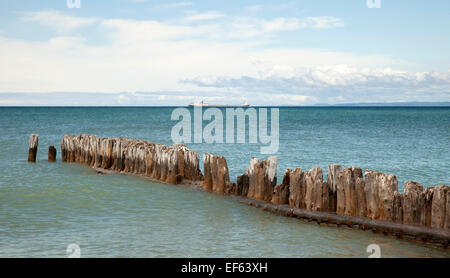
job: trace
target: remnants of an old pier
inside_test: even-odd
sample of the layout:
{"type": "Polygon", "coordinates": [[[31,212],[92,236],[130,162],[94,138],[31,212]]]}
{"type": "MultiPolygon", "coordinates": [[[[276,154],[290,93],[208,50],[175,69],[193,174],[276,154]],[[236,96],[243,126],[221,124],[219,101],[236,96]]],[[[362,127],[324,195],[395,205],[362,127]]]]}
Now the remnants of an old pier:
{"type": "Polygon", "coordinates": [[[305,172],[300,168],[286,170],[282,182],[277,185],[277,157],[270,157],[262,161],[252,157],[248,169],[234,182],[230,181],[226,157],[206,153],[203,158],[204,168],[204,177],[201,172],[199,154],[183,145],[166,146],[142,140],[123,138],[102,138],[92,135],[65,135],[61,144],[62,161],[86,164],[95,168],[116,172],[141,175],[156,180],[173,184],[183,184],[187,182],[197,182],[204,190],[231,196],[244,203],[279,214],[304,219],[322,224],[344,226],[388,234],[403,238],[418,240],[441,245],[447,247],[450,241],[450,187],[445,185],[429,186],[425,188],[417,182],[409,181],[404,184],[404,193],[399,192],[397,177],[391,174],[387,174],[372,170],[365,170],[355,167],[344,168],[337,164],[328,166],[328,173],[325,182],[321,167],[315,167],[305,172]]]}

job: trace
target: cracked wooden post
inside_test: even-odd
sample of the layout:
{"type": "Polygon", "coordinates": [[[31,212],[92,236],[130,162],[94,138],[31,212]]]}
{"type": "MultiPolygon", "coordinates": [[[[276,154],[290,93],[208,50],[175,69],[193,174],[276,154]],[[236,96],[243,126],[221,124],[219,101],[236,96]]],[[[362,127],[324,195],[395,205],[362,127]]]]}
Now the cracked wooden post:
{"type": "Polygon", "coordinates": [[[39,135],[37,134],[31,134],[29,140],[29,147],[28,162],[36,162],[36,158],[38,147],[38,139],[39,135]]]}
{"type": "Polygon", "coordinates": [[[246,172],[249,177],[249,187],[247,197],[255,200],[262,201],[271,202],[274,188],[276,185],[277,176],[276,178],[277,161],[277,157],[273,156],[260,162],[257,158],[251,158],[250,165],[246,172]]]}
{"type": "Polygon", "coordinates": [[[305,197],[306,209],[313,211],[322,211],[322,203],[323,175],[321,167],[316,166],[310,170],[305,173],[306,194],[305,197]]]}
{"type": "Polygon", "coordinates": [[[337,190],[338,178],[339,174],[342,170],[342,165],[338,164],[333,164],[328,166],[327,183],[329,196],[328,197],[328,211],[332,212],[336,212],[337,210],[337,194],[338,196],[337,190]]]}
{"type": "Polygon", "coordinates": [[[293,170],[289,170],[289,205],[297,208],[304,209],[306,208],[305,201],[306,191],[305,174],[302,170],[301,168],[297,168],[293,170]]]}
{"type": "Polygon", "coordinates": [[[337,207],[340,209],[338,213],[343,215],[352,216],[356,216],[360,213],[357,210],[357,192],[356,185],[358,178],[362,178],[362,169],[352,166],[344,169],[342,173],[342,178],[340,186],[338,188],[338,204],[341,205],[337,207]],[[343,200],[340,199],[343,198],[343,200]]]}
{"type": "Polygon", "coordinates": [[[408,181],[404,183],[403,216],[403,223],[406,224],[420,225],[421,219],[421,211],[418,209],[419,207],[420,196],[423,191],[423,187],[420,183],[413,181],[408,181]]]}
{"type": "MultiPolygon", "coordinates": [[[[356,212],[358,217],[363,218],[367,217],[367,205],[365,191],[365,179],[360,177],[359,176],[356,180],[355,189],[356,187],[357,207],[356,212]]],[[[399,209],[402,210],[402,208],[399,209]]]]}
{"type": "Polygon", "coordinates": [[[445,225],[445,221],[447,210],[446,212],[447,196],[448,186],[443,185],[439,185],[434,188],[434,192],[432,201],[431,216],[431,227],[440,229],[444,229],[446,224],[445,225]]]}
{"type": "Polygon", "coordinates": [[[290,173],[290,169],[286,169],[283,179],[282,184],[276,185],[274,189],[272,198],[271,202],[275,204],[289,204],[289,193],[290,173]]]}
{"type": "Polygon", "coordinates": [[[233,189],[230,188],[229,173],[225,157],[221,156],[215,156],[209,153],[205,153],[203,157],[204,163],[204,181],[202,186],[204,190],[212,191],[220,193],[230,193],[229,191],[233,189]]]}
{"type": "Polygon", "coordinates": [[[54,146],[50,146],[48,152],[48,161],[51,162],[56,162],[56,158],[57,152],[55,147],[54,146]]]}
{"type": "Polygon", "coordinates": [[[430,187],[427,187],[420,193],[419,198],[419,203],[418,207],[420,215],[420,225],[424,226],[431,227],[431,222],[432,202],[434,191],[434,187],[432,186],[428,186],[430,187]]]}
{"type": "Polygon", "coordinates": [[[236,188],[236,192],[235,194],[239,196],[247,196],[249,187],[249,177],[247,173],[245,173],[242,175],[237,177],[236,188]]]}

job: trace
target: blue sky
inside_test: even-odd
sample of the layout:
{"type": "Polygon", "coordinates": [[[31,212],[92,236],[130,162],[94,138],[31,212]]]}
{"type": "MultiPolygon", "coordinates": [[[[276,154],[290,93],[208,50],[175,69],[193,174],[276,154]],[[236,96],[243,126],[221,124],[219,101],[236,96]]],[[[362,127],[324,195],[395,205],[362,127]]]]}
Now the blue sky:
{"type": "Polygon", "coordinates": [[[366,0],[326,1],[228,1],[81,0],[81,8],[67,8],[67,0],[37,1],[0,1],[0,105],[181,105],[200,100],[224,103],[238,103],[245,100],[254,105],[306,105],[318,103],[383,102],[416,101],[450,101],[450,36],[449,1],[422,1],[380,0],[381,8],[368,8],[366,0]]]}

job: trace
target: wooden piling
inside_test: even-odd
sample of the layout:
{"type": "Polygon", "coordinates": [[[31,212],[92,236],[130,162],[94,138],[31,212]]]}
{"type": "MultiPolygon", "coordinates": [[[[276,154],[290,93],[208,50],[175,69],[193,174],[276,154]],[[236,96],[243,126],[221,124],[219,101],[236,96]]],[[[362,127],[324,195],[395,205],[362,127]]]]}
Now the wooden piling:
{"type": "Polygon", "coordinates": [[[56,158],[57,152],[56,148],[54,146],[50,146],[48,152],[48,161],[51,162],[56,162],[56,158]]]}
{"type": "Polygon", "coordinates": [[[36,162],[36,158],[38,147],[38,139],[39,135],[37,134],[31,134],[29,140],[29,147],[28,162],[36,162]]]}

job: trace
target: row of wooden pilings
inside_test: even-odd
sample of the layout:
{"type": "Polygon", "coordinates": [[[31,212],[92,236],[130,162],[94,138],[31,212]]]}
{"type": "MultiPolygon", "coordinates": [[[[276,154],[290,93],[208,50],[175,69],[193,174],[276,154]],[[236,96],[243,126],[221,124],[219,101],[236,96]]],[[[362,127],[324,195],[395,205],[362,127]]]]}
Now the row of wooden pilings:
{"type": "Polygon", "coordinates": [[[372,170],[364,170],[353,166],[344,169],[338,164],[328,165],[327,181],[323,181],[323,170],[319,167],[314,167],[306,172],[299,168],[286,170],[281,184],[277,184],[277,157],[270,157],[262,161],[252,157],[249,166],[245,173],[237,178],[237,182],[230,182],[227,163],[225,157],[206,153],[203,158],[204,162],[204,177],[203,188],[208,191],[235,196],[239,201],[274,213],[322,223],[374,231],[406,238],[435,244],[447,247],[450,242],[450,186],[446,185],[429,186],[425,188],[418,182],[408,181],[404,183],[404,193],[399,193],[396,175],[387,174],[372,170]]]}
{"type": "MultiPolygon", "coordinates": [[[[448,246],[450,239],[450,187],[445,185],[431,186],[425,188],[417,182],[409,181],[404,184],[404,193],[399,193],[397,176],[370,170],[365,170],[355,167],[343,168],[340,164],[329,165],[326,181],[324,181],[322,169],[318,166],[306,171],[299,168],[286,170],[282,182],[277,185],[277,157],[270,157],[262,161],[251,157],[249,168],[234,182],[230,181],[228,167],[225,157],[207,153],[203,156],[204,176],[200,170],[198,153],[190,150],[184,145],[167,146],[142,140],[125,138],[102,138],[92,135],[65,135],[61,143],[62,162],[73,162],[85,164],[97,169],[103,169],[117,172],[142,175],[157,180],[174,184],[190,182],[199,182],[204,190],[232,196],[244,203],[265,209],[279,214],[340,225],[343,221],[349,226],[364,229],[370,226],[372,230],[380,229],[385,232],[448,246]]],[[[30,137],[30,152],[37,152],[37,135],[30,137]]]]}
{"type": "MultiPolygon", "coordinates": [[[[39,135],[37,134],[31,134],[29,140],[29,147],[28,158],[28,162],[36,162],[37,153],[38,149],[38,141],[39,135]]],[[[48,161],[50,162],[54,162],[56,161],[57,151],[55,147],[54,146],[50,146],[48,150],[48,161]]]]}
{"type": "Polygon", "coordinates": [[[365,170],[355,167],[350,167],[343,169],[341,165],[335,164],[328,166],[328,173],[326,181],[323,180],[323,170],[319,167],[314,167],[306,172],[299,168],[286,170],[281,184],[277,184],[277,157],[270,157],[262,161],[252,157],[249,167],[245,173],[237,178],[237,183],[230,182],[226,160],[223,156],[216,156],[206,153],[204,157],[205,171],[204,189],[217,192],[247,197],[254,200],[266,202],[278,205],[288,205],[292,207],[310,211],[334,213],[338,215],[384,221],[402,224],[415,225],[450,231],[450,187],[445,185],[429,186],[425,188],[418,182],[408,181],[404,184],[404,193],[399,193],[396,175],[387,174],[372,170],[365,170]]]}

